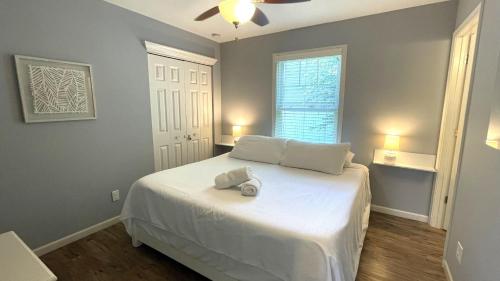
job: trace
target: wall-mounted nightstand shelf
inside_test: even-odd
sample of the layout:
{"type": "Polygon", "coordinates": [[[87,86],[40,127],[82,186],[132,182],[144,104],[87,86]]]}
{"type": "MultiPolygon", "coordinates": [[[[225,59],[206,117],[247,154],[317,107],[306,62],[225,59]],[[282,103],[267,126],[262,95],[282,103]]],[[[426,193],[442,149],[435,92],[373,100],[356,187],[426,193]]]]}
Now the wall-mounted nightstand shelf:
{"type": "Polygon", "coordinates": [[[215,145],[220,146],[234,147],[234,138],[230,135],[222,135],[221,137],[221,141],[215,143],[215,145]]]}
{"type": "Polygon", "coordinates": [[[235,144],[234,145],[234,140],[233,136],[229,135],[222,135],[221,137],[221,141],[215,143],[215,156],[217,156],[231,151],[235,144]]]}
{"type": "Polygon", "coordinates": [[[373,163],[379,165],[390,166],[402,168],[423,171],[432,172],[434,173],[438,171],[435,169],[436,155],[423,154],[404,152],[397,152],[397,158],[393,161],[387,161],[384,156],[385,150],[381,149],[375,149],[373,163]]]}

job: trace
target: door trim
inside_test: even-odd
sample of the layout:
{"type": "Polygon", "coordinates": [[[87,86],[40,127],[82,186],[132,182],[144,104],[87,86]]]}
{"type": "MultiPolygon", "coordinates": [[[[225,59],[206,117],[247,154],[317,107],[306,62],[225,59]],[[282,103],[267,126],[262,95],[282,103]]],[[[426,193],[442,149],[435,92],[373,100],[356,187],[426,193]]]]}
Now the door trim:
{"type": "MultiPolygon", "coordinates": [[[[439,140],[439,145],[437,154],[436,167],[437,172],[434,184],[429,221],[430,225],[437,228],[444,228],[446,214],[447,204],[453,204],[454,197],[448,198],[448,203],[444,203],[448,194],[448,187],[441,181],[443,173],[452,173],[454,160],[449,163],[441,163],[444,148],[448,139],[444,134],[445,129],[449,126],[447,121],[448,101],[451,98],[456,98],[455,84],[453,81],[457,65],[455,60],[462,54],[462,50],[457,48],[457,44],[461,43],[462,37],[470,32],[472,28],[476,28],[476,39],[472,48],[476,49],[478,40],[479,24],[481,13],[482,4],[480,3],[461,25],[457,28],[453,34],[453,42],[451,47],[449,67],[445,98],[439,140]]],[[[465,116],[468,106],[464,106],[462,102],[469,103],[471,89],[474,69],[474,59],[476,52],[470,59],[471,74],[469,78],[469,89],[462,88],[463,94],[458,105],[461,109],[457,121],[462,128],[458,128],[459,135],[455,139],[456,143],[458,138],[463,138],[463,131],[465,124],[460,124],[460,120],[465,116]]],[[[467,78],[467,66],[464,75],[464,82],[467,78]]],[[[462,149],[462,147],[454,149],[451,153],[455,155],[456,149],[462,149]]],[[[460,151],[458,161],[460,162],[461,153],[460,151]]]]}
{"type": "Polygon", "coordinates": [[[217,63],[217,59],[199,54],[190,52],[159,44],[148,41],[144,41],[145,46],[148,53],[172,58],[185,61],[211,66],[215,65],[217,63]]]}

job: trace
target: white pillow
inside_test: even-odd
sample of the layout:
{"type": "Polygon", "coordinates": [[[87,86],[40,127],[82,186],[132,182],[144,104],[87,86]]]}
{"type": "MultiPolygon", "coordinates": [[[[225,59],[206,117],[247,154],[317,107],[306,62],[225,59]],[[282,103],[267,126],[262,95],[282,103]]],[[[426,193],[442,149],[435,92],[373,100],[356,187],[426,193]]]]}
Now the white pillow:
{"type": "Polygon", "coordinates": [[[345,143],[337,144],[324,144],[310,143],[292,140],[288,140],[284,157],[280,164],[284,166],[306,169],[337,175],[342,174],[346,157],[350,149],[350,144],[345,143]]]}
{"type": "Polygon", "coordinates": [[[353,166],[352,163],[352,161],[355,155],[353,152],[349,151],[347,152],[349,153],[347,153],[344,165],[345,168],[348,168],[353,166]]]}
{"type": "Polygon", "coordinates": [[[286,139],[277,138],[262,136],[250,135],[246,135],[248,136],[243,136],[237,141],[233,150],[229,153],[229,157],[246,160],[269,163],[274,164],[278,164],[282,158],[286,147],[286,139]]]}

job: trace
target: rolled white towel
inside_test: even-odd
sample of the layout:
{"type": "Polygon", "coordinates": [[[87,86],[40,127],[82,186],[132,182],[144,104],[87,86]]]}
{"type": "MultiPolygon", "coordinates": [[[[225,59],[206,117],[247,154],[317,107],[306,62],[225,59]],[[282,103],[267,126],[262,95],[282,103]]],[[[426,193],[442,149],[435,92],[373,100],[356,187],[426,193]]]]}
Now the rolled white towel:
{"type": "Polygon", "coordinates": [[[255,177],[250,180],[239,185],[239,186],[241,190],[241,194],[244,196],[257,196],[258,193],[262,185],[261,181],[255,177]]]}
{"type": "Polygon", "coordinates": [[[225,173],[223,173],[215,177],[215,188],[218,189],[224,189],[239,185],[252,179],[253,175],[251,170],[250,167],[243,167],[241,168],[235,169],[225,173]]]}

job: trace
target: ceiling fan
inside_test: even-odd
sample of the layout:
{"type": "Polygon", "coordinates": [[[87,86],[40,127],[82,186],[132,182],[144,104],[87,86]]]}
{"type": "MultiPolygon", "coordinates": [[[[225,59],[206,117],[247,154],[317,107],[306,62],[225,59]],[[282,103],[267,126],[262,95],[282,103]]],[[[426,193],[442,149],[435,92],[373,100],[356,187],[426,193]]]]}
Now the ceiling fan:
{"type": "Polygon", "coordinates": [[[222,0],[219,5],[208,10],[195,18],[195,21],[202,21],[220,13],[225,20],[232,24],[237,28],[241,25],[251,20],[251,21],[260,26],[268,25],[269,21],[265,14],[254,5],[258,3],[273,4],[286,4],[312,1],[310,0],[222,0]]]}

